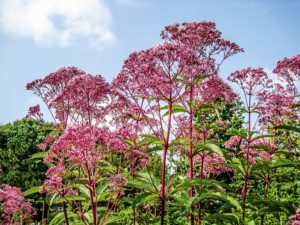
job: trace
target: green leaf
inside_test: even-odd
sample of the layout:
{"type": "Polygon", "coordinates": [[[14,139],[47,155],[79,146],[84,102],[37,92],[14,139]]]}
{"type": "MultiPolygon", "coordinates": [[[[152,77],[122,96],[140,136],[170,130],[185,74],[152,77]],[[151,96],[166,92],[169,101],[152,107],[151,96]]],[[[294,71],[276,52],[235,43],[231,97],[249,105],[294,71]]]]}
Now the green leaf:
{"type": "Polygon", "coordinates": [[[268,134],[266,135],[259,135],[253,138],[253,140],[256,140],[266,138],[271,138],[275,136],[273,135],[268,134]]]}
{"type": "Polygon", "coordinates": [[[241,211],[242,209],[241,205],[240,204],[237,200],[226,193],[224,192],[216,192],[208,191],[199,195],[196,199],[199,201],[201,201],[205,199],[215,199],[223,201],[228,203],[236,208],[241,211]]]}
{"type": "Polygon", "coordinates": [[[256,225],[254,220],[250,219],[245,219],[244,224],[245,225],[256,225]]]}
{"type": "Polygon", "coordinates": [[[273,169],[283,167],[294,167],[299,168],[300,166],[300,162],[298,162],[287,160],[279,160],[281,161],[276,161],[271,163],[270,167],[273,169]]]}
{"type": "MultiPolygon", "coordinates": [[[[174,105],[176,104],[172,105],[172,109],[171,113],[173,114],[181,112],[187,113],[188,111],[181,105],[174,105]]],[[[169,112],[169,111],[167,111],[162,115],[163,117],[168,116],[169,112]]],[[[165,106],[160,109],[166,109],[168,110],[168,106],[165,106]]]]}
{"type": "Polygon", "coordinates": [[[230,222],[232,224],[240,224],[240,220],[238,215],[231,213],[224,213],[220,214],[211,214],[205,217],[204,219],[210,222],[211,221],[215,221],[215,220],[219,223],[221,221],[225,221],[223,220],[230,222]]]}
{"type": "MultiPolygon", "coordinates": [[[[63,223],[65,220],[64,215],[61,211],[61,213],[59,213],[50,221],[49,225],[59,225],[63,223]]],[[[76,214],[72,212],[69,212],[68,210],[67,215],[68,219],[74,218],[78,218],[79,216],[76,214]]]]}
{"type": "Polygon", "coordinates": [[[57,225],[61,224],[64,220],[64,214],[61,212],[59,213],[50,221],[49,225],[57,225]]]}
{"type": "Polygon", "coordinates": [[[40,187],[41,186],[37,186],[33,187],[23,192],[24,197],[28,196],[29,195],[36,193],[39,193],[40,187]]]}
{"type": "Polygon", "coordinates": [[[47,152],[40,152],[33,154],[31,157],[31,159],[37,159],[44,158],[46,156],[47,152]]]}
{"type": "Polygon", "coordinates": [[[205,147],[209,149],[211,152],[216,153],[222,156],[224,156],[222,149],[216,145],[211,143],[207,143],[206,145],[205,143],[205,147]]]}
{"type": "Polygon", "coordinates": [[[223,165],[227,167],[235,169],[244,175],[245,175],[245,162],[242,160],[244,159],[234,158],[230,161],[232,161],[232,163],[224,163],[223,165]]]}
{"type": "MultiPolygon", "coordinates": [[[[220,190],[225,190],[223,189],[230,190],[232,189],[229,185],[219,181],[215,180],[203,180],[195,178],[196,179],[190,180],[187,178],[185,178],[185,180],[179,184],[175,186],[176,187],[171,190],[171,194],[175,194],[177,192],[182,190],[186,190],[191,187],[192,187],[196,188],[200,186],[208,188],[216,188],[220,190]]],[[[197,188],[196,191],[197,193],[197,188]]]]}
{"type": "Polygon", "coordinates": [[[286,125],[278,125],[280,126],[275,126],[274,128],[287,130],[294,131],[300,133],[300,128],[298,126],[286,125]]]}

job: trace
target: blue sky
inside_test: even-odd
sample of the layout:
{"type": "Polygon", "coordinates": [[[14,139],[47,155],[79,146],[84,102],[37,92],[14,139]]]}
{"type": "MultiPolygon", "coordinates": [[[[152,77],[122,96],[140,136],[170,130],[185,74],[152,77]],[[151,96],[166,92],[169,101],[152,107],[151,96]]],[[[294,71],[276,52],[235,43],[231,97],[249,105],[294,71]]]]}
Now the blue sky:
{"type": "Polygon", "coordinates": [[[30,92],[25,90],[25,84],[35,79],[40,78],[64,66],[75,66],[92,74],[102,74],[109,82],[118,74],[123,62],[131,52],[151,47],[160,42],[160,32],[164,26],[177,22],[194,21],[215,21],[224,38],[235,42],[245,49],[245,53],[236,55],[224,62],[220,72],[222,77],[226,78],[230,72],[249,66],[257,67],[261,66],[271,71],[278,60],[283,58],[292,56],[300,53],[300,0],[275,0],[271,1],[263,0],[258,1],[228,0],[0,0],[0,124],[11,122],[25,116],[29,106],[34,105],[41,102],[30,92]]]}

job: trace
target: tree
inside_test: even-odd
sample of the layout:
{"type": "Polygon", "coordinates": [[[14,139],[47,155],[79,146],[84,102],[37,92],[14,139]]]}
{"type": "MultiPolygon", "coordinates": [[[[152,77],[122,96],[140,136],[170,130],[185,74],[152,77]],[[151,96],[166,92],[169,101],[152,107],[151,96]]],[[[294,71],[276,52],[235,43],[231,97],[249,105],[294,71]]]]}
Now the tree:
{"type": "Polygon", "coordinates": [[[4,125],[0,126],[0,165],[1,171],[0,178],[0,182],[21,188],[24,191],[32,187],[41,185],[45,177],[46,167],[41,160],[32,160],[31,156],[39,151],[37,145],[44,141],[47,132],[47,128],[51,124],[46,124],[40,121],[23,119],[4,125]]]}

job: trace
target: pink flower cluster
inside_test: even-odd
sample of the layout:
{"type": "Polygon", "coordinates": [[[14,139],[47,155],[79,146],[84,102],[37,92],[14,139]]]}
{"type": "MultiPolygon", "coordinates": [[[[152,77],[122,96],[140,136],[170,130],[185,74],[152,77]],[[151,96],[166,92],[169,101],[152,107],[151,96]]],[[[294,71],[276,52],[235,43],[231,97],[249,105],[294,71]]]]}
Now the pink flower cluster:
{"type": "Polygon", "coordinates": [[[196,155],[195,158],[195,164],[197,164],[201,165],[203,159],[203,173],[204,177],[208,178],[211,176],[218,176],[223,173],[227,173],[233,171],[231,168],[226,167],[221,164],[224,163],[225,163],[225,158],[219,155],[214,153],[211,157],[211,155],[196,155]]]}
{"type": "Polygon", "coordinates": [[[261,139],[256,139],[251,142],[250,146],[252,150],[256,150],[261,158],[264,160],[269,161],[271,161],[273,157],[273,153],[274,154],[276,149],[276,145],[272,142],[270,140],[263,138],[259,138],[261,139]]]}
{"type": "Polygon", "coordinates": [[[297,208],[296,214],[289,217],[289,223],[288,221],[287,225],[300,225],[300,207],[298,210],[297,208]]]}
{"type": "Polygon", "coordinates": [[[233,150],[239,150],[241,144],[243,140],[240,136],[234,135],[235,136],[231,136],[229,140],[225,142],[225,148],[233,150]]]}
{"type": "Polygon", "coordinates": [[[85,167],[89,170],[95,167],[97,163],[102,157],[105,152],[123,151],[126,146],[115,134],[105,129],[100,128],[93,126],[88,126],[76,125],[67,128],[57,141],[55,141],[52,146],[45,159],[46,164],[47,163],[59,162],[65,159],[70,160],[74,164],[85,167]]]}
{"type": "Polygon", "coordinates": [[[199,88],[199,91],[202,98],[202,103],[210,104],[211,103],[219,99],[223,100],[227,103],[232,102],[235,98],[236,100],[237,96],[233,91],[231,87],[226,83],[218,76],[212,76],[204,80],[199,88]]]}
{"type": "Polygon", "coordinates": [[[235,72],[231,74],[228,78],[228,80],[235,83],[240,86],[243,91],[244,91],[246,95],[254,95],[261,91],[263,89],[271,86],[272,80],[269,79],[266,72],[261,68],[252,68],[249,67],[244,69],[235,72]]]}
{"type": "Polygon", "coordinates": [[[257,104],[256,108],[260,113],[259,117],[259,122],[263,125],[273,124],[273,126],[282,124],[288,120],[295,120],[297,117],[297,113],[293,106],[296,104],[296,100],[293,94],[294,91],[289,87],[285,88],[279,84],[275,84],[273,90],[263,91],[257,94],[257,97],[259,104],[257,104]]]}
{"type": "Polygon", "coordinates": [[[113,188],[115,194],[118,195],[124,195],[123,187],[127,185],[128,181],[126,177],[124,175],[120,174],[113,174],[115,175],[110,175],[110,184],[109,186],[113,188]]]}
{"type": "Polygon", "coordinates": [[[125,62],[121,71],[112,84],[115,89],[120,91],[126,96],[130,98],[137,96],[144,98],[156,97],[156,98],[160,97],[165,99],[176,98],[180,93],[183,87],[181,83],[177,81],[182,78],[185,82],[189,82],[190,76],[198,76],[205,73],[209,73],[211,70],[210,66],[207,68],[203,68],[203,64],[201,60],[196,57],[193,51],[182,44],[178,43],[164,43],[155,47],[137,52],[132,53],[125,62]]]}
{"type": "Polygon", "coordinates": [[[178,23],[167,26],[165,28],[161,33],[161,37],[165,40],[169,42],[178,42],[182,43],[186,46],[195,50],[198,56],[203,58],[210,57],[219,53],[223,53],[223,59],[222,61],[230,56],[235,54],[239,52],[243,52],[243,49],[241,48],[235,43],[225,40],[221,38],[221,32],[216,29],[216,24],[212,22],[202,21],[204,22],[193,22],[183,23],[181,27],[179,23],[178,23]]]}
{"type": "Polygon", "coordinates": [[[31,216],[35,214],[35,212],[32,207],[30,203],[25,200],[22,193],[20,188],[13,187],[5,184],[1,184],[3,185],[0,185],[0,210],[2,213],[0,216],[1,224],[4,225],[15,225],[19,224],[19,220],[22,218],[23,220],[27,220],[31,218],[31,216]]]}
{"type": "Polygon", "coordinates": [[[42,98],[50,110],[54,108],[56,119],[65,126],[69,123],[96,124],[103,120],[107,112],[105,107],[108,100],[109,86],[101,76],[93,76],[82,71],[74,67],[66,67],[59,70],[46,76],[44,79],[39,79],[27,84],[26,88],[33,91],[37,95],[42,98]]]}
{"type": "Polygon", "coordinates": [[[52,167],[48,169],[48,170],[46,173],[46,179],[40,190],[40,193],[45,193],[47,192],[52,194],[56,194],[62,197],[67,196],[65,195],[70,195],[70,189],[65,186],[63,182],[63,176],[65,172],[66,169],[64,165],[60,164],[57,165],[52,167]]]}
{"type": "Polygon", "coordinates": [[[126,158],[128,159],[131,164],[131,166],[130,170],[133,172],[135,169],[147,167],[149,164],[148,160],[149,156],[148,154],[136,149],[133,149],[126,154],[126,158]]]}
{"type": "Polygon", "coordinates": [[[250,143],[245,139],[239,136],[233,136],[226,142],[225,143],[225,147],[228,149],[234,150],[237,154],[241,154],[245,157],[244,158],[248,159],[249,164],[252,165],[256,163],[259,158],[263,159],[264,160],[271,161],[276,147],[274,143],[267,139],[263,138],[250,140],[250,143]]]}
{"type": "Polygon", "coordinates": [[[115,152],[122,153],[126,151],[127,146],[118,136],[118,135],[107,130],[93,126],[87,126],[77,125],[68,127],[58,139],[53,143],[44,160],[46,164],[55,165],[55,166],[49,168],[46,174],[47,178],[44,183],[41,192],[58,193],[63,196],[72,194],[72,190],[70,190],[64,182],[64,174],[69,174],[75,166],[81,171],[84,177],[88,177],[91,183],[96,183],[97,175],[101,166],[100,167],[99,161],[108,154],[117,153],[115,152]]]}
{"type": "Polygon", "coordinates": [[[36,106],[29,107],[28,114],[27,113],[26,118],[30,119],[43,120],[43,115],[40,110],[40,105],[34,105],[36,106]]]}
{"type": "Polygon", "coordinates": [[[295,81],[296,80],[300,80],[300,54],[289,58],[285,58],[282,60],[278,61],[276,67],[273,71],[276,74],[285,81],[289,83],[289,84],[293,84],[295,81]]]}

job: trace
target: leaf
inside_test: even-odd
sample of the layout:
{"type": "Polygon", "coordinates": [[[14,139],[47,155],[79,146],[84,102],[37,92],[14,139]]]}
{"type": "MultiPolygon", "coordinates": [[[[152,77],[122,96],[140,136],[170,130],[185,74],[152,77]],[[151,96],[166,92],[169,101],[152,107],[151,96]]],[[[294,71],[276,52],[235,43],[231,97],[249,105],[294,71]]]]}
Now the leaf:
{"type": "Polygon", "coordinates": [[[152,194],[148,193],[144,193],[142,194],[141,194],[135,197],[132,202],[132,207],[135,208],[139,205],[142,204],[146,203],[144,202],[145,198],[149,196],[150,195],[152,194]]]}
{"type": "Polygon", "coordinates": [[[67,197],[65,198],[69,201],[84,201],[87,199],[85,197],[79,196],[73,196],[69,197],[67,197]]]}
{"type": "Polygon", "coordinates": [[[205,147],[209,149],[211,152],[216,153],[222,156],[224,156],[223,152],[220,147],[219,147],[216,145],[211,143],[207,143],[206,145],[205,143],[205,147]]]}
{"type": "Polygon", "coordinates": [[[154,187],[153,186],[152,184],[151,187],[149,183],[147,183],[140,181],[135,180],[133,181],[128,182],[127,187],[130,187],[139,189],[147,191],[154,193],[156,193],[156,191],[154,187]]]}
{"type": "Polygon", "coordinates": [[[228,193],[222,192],[218,192],[206,191],[208,192],[201,193],[196,199],[199,201],[206,199],[215,199],[227,202],[236,208],[241,211],[242,209],[242,208],[239,202],[235,199],[227,194],[228,193]]]}
{"type": "Polygon", "coordinates": [[[253,138],[253,140],[256,140],[266,138],[270,138],[274,137],[274,135],[268,134],[266,135],[259,135],[253,138]]]}
{"type": "Polygon", "coordinates": [[[282,160],[280,161],[272,162],[270,166],[272,170],[273,169],[283,167],[294,167],[299,168],[300,166],[300,162],[298,162],[287,160],[282,160]]]}
{"type": "MultiPolygon", "coordinates": [[[[179,191],[184,190],[185,190],[191,187],[195,187],[195,188],[200,186],[204,187],[217,188],[220,190],[224,190],[224,189],[228,190],[232,190],[232,189],[229,185],[216,180],[205,180],[197,179],[189,180],[187,177],[183,182],[177,185],[176,186],[171,192],[171,194],[174,194],[179,191]]],[[[196,191],[197,193],[197,188],[196,191]]]]}
{"type": "MultiPolygon", "coordinates": [[[[181,105],[172,105],[172,108],[171,113],[173,114],[181,112],[186,112],[184,113],[189,112],[181,105]]],[[[167,111],[162,115],[163,117],[168,116],[169,112],[170,111],[167,111]]],[[[167,108],[168,110],[168,106],[164,106],[164,107],[161,108],[163,108],[167,107],[166,110],[167,108]]]]}
{"type": "Polygon", "coordinates": [[[31,159],[37,159],[44,158],[46,156],[47,152],[40,152],[33,154],[31,157],[31,159]]]}
{"type": "Polygon", "coordinates": [[[189,138],[178,138],[173,140],[172,139],[171,145],[185,145],[189,144],[190,140],[189,138]]]}
{"type": "Polygon", "coordinates": [[[41,186],[37,186],[33,187],[23,192],[24,197],[28,196],[29,195],[36,193],[39,193],[40,187],[41,186]]]}
{"type": "Polygon", "coordinates": [[[196,77],[194,80],[195,85],[196,84],[199,84],[206,78],[210,77],[212,75],[210,75],[206,73],[205,73],[201,75],[196,77]]]}
{"type": "Polygon", "coordinates": [[[97,188],[97,201],[99,201],[103,199],[105,200],[105,197],[110,194],[110,193],[106,191],[108,186],[110,182],[108,181],[104,182],[103,182],[101,186],[100,184],[97,188]]]}
{"type": "Polygon", "coordinates": [[[296,126],[288,125],[278,125],[280,126],[275,126],[274,128],[287,130],[294,131],[300,133],[300,128],[296,126]]]}
{"type": "Polygon", "coordinates": [[[148,154],[149,153],[163,150],[164,148],[164,146],[160,145],[156,145],[158,146],[151,147],[147,149],[148,154]]]}
{"type": "Polygon", "coordinates": [[[49,206],[51,207],[54,203],[56,201],[54,200],[58,197],[55,193],[51,198],[49,202],[49,206]]]}
{"type": "Polygon", "coordinates": [[[217,220],[217,222],[222,221],[229,221],[231,223],[236,224],[240,224],[240,220],[238,215],[231,213],[224,213],[222,214],[211,214],[205,217],[204,219],[208,221],[217,220]]]}
{"type": "Polygon", "coordinates": [[[64,214],[61,212],[59,213],[50,221],[49,225],[57,225],[63,222],[64,220],[64,214]]]}
{"type": "Polygon", "coordinates": [[[245,219],[244,224],[245,225],[256,225],[254,220],[245,219]]]}
{"type": "Polygon", "coordinates": [[[227,167],[235,169],[244,175],[245,175],[245,164],[241,159],[237,158],[233,158],[232,161],[232,163],[225,163],[223,164],[226,168],[227,167]]]}

